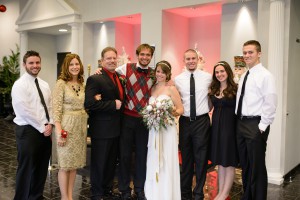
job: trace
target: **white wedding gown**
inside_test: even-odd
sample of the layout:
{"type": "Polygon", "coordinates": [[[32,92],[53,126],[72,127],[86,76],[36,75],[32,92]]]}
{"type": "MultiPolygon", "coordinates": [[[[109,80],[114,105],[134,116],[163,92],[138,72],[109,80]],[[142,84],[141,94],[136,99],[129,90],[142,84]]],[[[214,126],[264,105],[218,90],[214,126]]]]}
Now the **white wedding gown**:
{"type": "MultiPolygon", "coordinates": [[[[147,157],[147,169],[145,185],[145,193],[147,200],[181,200],[180,181],[180,173],[178,155],[178,141],[177,130],[174,122],[174,125],[166,127],[168,129],[162,128],[158,132],[153,129],[149,130],[148,152],[147,157]]],[[[151,96],[148,103],[151,103],[157,99],[170,99],[169,95],[161,95],[156,98],[151,96]]]]}

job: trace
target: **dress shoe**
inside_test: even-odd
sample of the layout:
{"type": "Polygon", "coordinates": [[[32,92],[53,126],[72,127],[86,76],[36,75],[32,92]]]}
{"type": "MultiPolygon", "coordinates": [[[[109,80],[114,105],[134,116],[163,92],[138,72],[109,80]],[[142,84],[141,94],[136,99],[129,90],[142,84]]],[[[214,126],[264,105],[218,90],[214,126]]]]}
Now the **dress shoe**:
{"type": "Polygon", "coordinates": [[[193,200],[193,198],[183,197],[182,196],[181,200],[193,200]]]}
{"type": "Polygon", "coordinates": [[[114,192],[111,190],[110,190],[106,192],[105,191],[104,200],[120,200],[121,198],[121,194],[116,192],[114,192]]]}
{"type": "Polygon", "coordinates": [[[142,192],[136,192],[136,199],[139,200],[147,200],[147,197],[146,199],[144,191],[140,191],[142,192]]]}
{"type": "Polygon", "coordinates": [[[193,195],[190,193],[186,193],[181,195],[181,200],[194,200],[193,195]]]}
{"type": "Polygon", "coordinates": [[[121,193],[121,200],[132,200],[131,193],[121,193]]]}

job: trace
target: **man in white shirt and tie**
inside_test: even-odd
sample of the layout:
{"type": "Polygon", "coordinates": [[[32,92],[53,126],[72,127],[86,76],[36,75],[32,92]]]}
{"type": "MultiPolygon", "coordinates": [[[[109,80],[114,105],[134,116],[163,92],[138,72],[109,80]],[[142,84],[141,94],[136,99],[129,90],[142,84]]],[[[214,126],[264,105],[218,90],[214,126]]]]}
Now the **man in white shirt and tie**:
{"type": "Polygon", "coordinates": [[[237,115],[237,141],[241,167],[242,167],[242,176],[244,193],[241,199],[251,199],[262,200],[267,199],[267,187],[268,183],[267,178],[267,172],[265,162],[265,155],[268,135],[270,130],[270,125],[273,121],[275,116],[277,104],[277,98],[275,82],[273,75],[260,63],[261,51],[261,46],[259,42],[254,40],[251,40],[244,43],[243,48],[243,54],[244,60],[249,70],[248,72],[243,74],[240,80],[237,95],[236,113],[237,115]]]}
{"type": "Polygon", "coordinates": [[[179,121],[179,142],[182,158],[181,187],[181,192],[182,200],[192,200],[192,182],[194,171],[194,165],[195,163],[196,177],[196,185],[193,191],[194,196],[196,200],[204,199],[203,187],[205,183],[206,177],[208,157],[207,158],[210,129],[210,121],[208,113],[209,112],[208,97],[208,89],[212,79],[212,75],[197,68],[197,64],[199,59],[197,52],[193,49],[187,49],[184,54],[184,62],[187,69],[175,78],[175,85],[180,93],[184,108],[184,112],[179,121]]]}
{"type": "Polygon", "coordinates": [[[23,65],[26,71],[14,84],[11,92],[12,98],[12,103],[16,117],[13,119],[16,125],[15,129],[18,154],[18,166],[16,178],[16,188],[14,200],[37,199],[43,199],[43,192],[48,170],[48,166],[51,153],[52,144],[50,136],[52,132],[52,126],[53,122],[51,112],[51,92],[48,84],[37,76],[41,69],[41,58],[38,52],[32,51],[28,51],[23,58],[23,65]]]}

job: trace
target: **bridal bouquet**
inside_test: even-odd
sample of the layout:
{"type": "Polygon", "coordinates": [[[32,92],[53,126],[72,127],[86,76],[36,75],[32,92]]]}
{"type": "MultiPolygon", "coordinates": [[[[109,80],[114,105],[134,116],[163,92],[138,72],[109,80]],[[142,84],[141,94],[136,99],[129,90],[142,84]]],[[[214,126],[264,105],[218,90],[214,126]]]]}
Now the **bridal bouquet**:
{"type": "Polygon", "coordinates": [[[153,128],[157,131],[162,128],[166,128],[166,127],[174,124],[175,122],[174,116],[172,114],[173,108],[173,104],[171,100],[172,99],[164,99],[160,100],[156,100],[152,103],[148,105],[140,111],[141,116],[143,117],[143,121],[149,129],[153,128]]]}

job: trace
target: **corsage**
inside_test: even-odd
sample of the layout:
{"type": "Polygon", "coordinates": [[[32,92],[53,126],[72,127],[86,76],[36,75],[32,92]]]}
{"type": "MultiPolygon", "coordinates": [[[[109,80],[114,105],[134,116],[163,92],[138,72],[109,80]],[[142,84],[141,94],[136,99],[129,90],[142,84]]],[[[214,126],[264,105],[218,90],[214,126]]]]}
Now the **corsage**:
{"type": "Polygon", "coordinates": [[[68,132],[62,129],[61,132],[61,138],[62,138],[66,139],[68,135],[68,132]]]}

